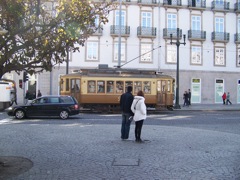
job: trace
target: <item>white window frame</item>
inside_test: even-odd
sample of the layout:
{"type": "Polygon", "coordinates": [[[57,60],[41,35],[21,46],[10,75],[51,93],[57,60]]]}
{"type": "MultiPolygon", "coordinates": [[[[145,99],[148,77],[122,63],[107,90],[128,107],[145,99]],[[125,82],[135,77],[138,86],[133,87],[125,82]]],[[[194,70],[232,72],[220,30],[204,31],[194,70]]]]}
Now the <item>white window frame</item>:
{"type": "Polygon", "coordinates": [[[215,17],[215,32],[220,32],[220,33],[224,32],[224,18],[222,17],[215,17]]]}
{"type": "Polygon", "coordinates": [[[167,15],[167,28],[172,29],[176,29],[177,27],[177,14],[169,13],[167,15]]]}
{"type": "Polygon", "coordinates": [[[141,53],[140,62],[144,62],[145,64],[145,62],[149,63],[153,62],[152,57],[152,50],[151,52],[152,48],[152,44],[142,43],[141,46],[141,53]]]}
{"type": "Polygon", "coordinates": [[[141,15],[142,13],[141,26],[144,27],[152,27],[152,12],[142,12],[141,15]]]}
{"type": "Polygon", "coordinates": [[[167,47],[167,61],[166,59],[167,63],[175,63],[173,64],[177,63],[177,49],[176,45],[172,45],[168,44],[167,47]]]}
{"type": "Polygon", "coordinates": [[[192,46],[191,49],[191,64],[196,65],[201,65],[202,63],[202,46],[192,46]]]}
{"type": "Polygon", "coordinates": [[[237,60],[236,65],[237,63],[237,67],[240,67],[240,48],[238,49],[237,50],[237,60]]]}
{"type": "Polygon", "coordinates": [[[238,17],[237,22],[237,33],[240,33],[240,17],[238,17]]]}
{"type": "Polygon", "coordinates": [[[87,42],[86,58],[86,61],[98,61],[99,59],[98,54],[98,50],[99,46],[97,41],[91,41],[87,42]]]}
{"type": "MultiPolygon", "coordinates": [[[[126,62],[126,43],[125,42],[121,42],[121,62],[126,62]]],[[[120,43],[116,42],[114,44],[113,60],[114,62],[118,62],[118,48],[119,44],[120,43]]]]}
{"type": "Polygon", "coordinates": [[[225,48],[221,47],[215,47],[214,50],[214,65],[219,66],[225,66],[225,48]]]}
{"type": "MultiPolygon", "coordinates": [[[[126,12],[127,11],[123,10],[121,12],[121,26],[125,26],[126,22],[125,19],[126,21],[126,12]]],[[[119,26],[120,22],[119,24],[119,18],[120,12],[121,11],[117,10],[115,12],[115,25],[118,26],[119,26]]]]}
{"type": "Polygon", "coordinates": [[[200,31],[201,29],[201,16],[193,15],[192,15],[191,20],[192,24],[191,22],[191,30],[195,30],[200,31]]]}

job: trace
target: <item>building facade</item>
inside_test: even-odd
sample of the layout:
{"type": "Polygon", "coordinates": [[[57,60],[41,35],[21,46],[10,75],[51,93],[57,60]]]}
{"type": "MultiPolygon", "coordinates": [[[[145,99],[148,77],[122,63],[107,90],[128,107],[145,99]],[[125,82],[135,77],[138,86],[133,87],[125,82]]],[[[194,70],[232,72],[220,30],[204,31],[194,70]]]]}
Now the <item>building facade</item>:
{"type": "MultiPolygon", "coordinates": [[[[176,74],[177,60],[179,63],[179,80],[180,104],[183,103],[183,95],[184,91],[190,89],[192,93],[192,104],[197,103],[207,104],[222,103],[222,94],[230,91],[232,103],[240,103],[240,78],[239,74],[240,66],[240,0],[217,0],[213,1],[209,0],[119,0],[113,3],[120,4],[116,10],[110,12],[109,17],[109,22],[88,38],[84,47],[80,47],[80,52],[70,52],[68,73],[78,72],[82,68],[98,68],[99,64],[105,64],[109,67],[115,67],[119,66],[123,68],[149,69],[169,75],[176,78],[176,74]],[[178,39],[181,44],[176,46],[178,39]],[[179,58],[176,56],[179,52],[179,58]]],[[[43,94],[59,94],[59,77],[67,72],[65,63],[57,67],[55,67],[52,72],[48,72],[31,76],[29,81],[26,85],[25,90],[34,85],[36,92],[39,88],[43,94]]],[[[17,82],[22,77],[14,74],[5,74],[17,82]]],[[[24,94],[22,89],[18,89],[18,96],[20,103],[23,98],[24,94]]]]}

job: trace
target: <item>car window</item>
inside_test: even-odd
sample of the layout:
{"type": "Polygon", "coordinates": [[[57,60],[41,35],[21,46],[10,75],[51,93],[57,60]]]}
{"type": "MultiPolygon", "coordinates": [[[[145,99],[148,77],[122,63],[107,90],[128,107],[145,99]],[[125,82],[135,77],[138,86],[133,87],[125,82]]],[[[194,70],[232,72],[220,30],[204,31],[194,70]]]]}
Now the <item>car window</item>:
{"type": "Polygon", "coordinates": [[[73,100],[69,97],[61,97],[60,100],[61,103],[73,103],[73,100]]]}
{"type": "Polygon", "coordinates": [[[49,103],[59,103],[59,98],[57,97],[51,97],[48,99],[49,103]]]}

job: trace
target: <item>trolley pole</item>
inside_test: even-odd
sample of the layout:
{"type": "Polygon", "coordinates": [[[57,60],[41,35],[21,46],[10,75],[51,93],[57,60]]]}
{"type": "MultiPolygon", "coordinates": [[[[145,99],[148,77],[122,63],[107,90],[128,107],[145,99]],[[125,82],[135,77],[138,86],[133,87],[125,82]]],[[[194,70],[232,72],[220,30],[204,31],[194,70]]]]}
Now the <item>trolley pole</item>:
{"type": "MultiPolygon", "coordinates": [[[[176,96],[174,108],[177,109],[181,109],[181,106],[179,104],[179,46],[182,44],[185,46],[186,44],[185,39],[186,41],[186,35],[183,35],[184,41],[183,43],[180,42],[180,39],[179,28],[177,28],[177,38],[175,43],[173,44],[176,44],[177,48],[177,65],[176,72],[177,70],[176,75],[176,96]]],[[[171,40],[170,44],[172,45],[173,43],[172,38],[172,34],[170,34],[170,40],[171,40]]]]}

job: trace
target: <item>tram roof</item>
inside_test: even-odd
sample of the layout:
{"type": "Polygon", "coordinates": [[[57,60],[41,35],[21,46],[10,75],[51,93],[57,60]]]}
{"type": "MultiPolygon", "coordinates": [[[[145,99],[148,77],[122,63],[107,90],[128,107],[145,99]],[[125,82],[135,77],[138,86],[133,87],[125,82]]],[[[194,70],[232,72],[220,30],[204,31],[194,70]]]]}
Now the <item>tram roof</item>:
{"type": "Polygon", "coordinates": [[[62,76],[65,77],[75,77],[80,76],[99,77],[133,77],[152,78],[159,77],[166,78],[170,78],[174,79],[171,76],[160,73],[155,72],[157,71],[151,70],[133,69],[112,68],[111,68],[106,68],[102,69],[81,69],[79,72],[65,75],[62,76]]]}

